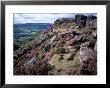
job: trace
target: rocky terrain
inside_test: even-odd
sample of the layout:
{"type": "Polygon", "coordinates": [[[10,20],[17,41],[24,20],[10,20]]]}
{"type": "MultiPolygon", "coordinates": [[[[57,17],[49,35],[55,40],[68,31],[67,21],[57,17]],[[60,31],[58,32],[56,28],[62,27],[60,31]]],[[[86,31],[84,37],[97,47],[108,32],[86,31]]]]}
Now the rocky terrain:
{"type": "Polygon", "coordinates": [[[57,19],[51,27],[47,30],[36,33],[35,37],[32,40],[23,42],[21,46],[20,47],[16,49],[16,45],[14,45],[14,75],[96,75],[97,73],[97,17],[95,16],[87,16],[80,14],[76,15],[75,14],[75,18],[61,18],[57,19]]]}

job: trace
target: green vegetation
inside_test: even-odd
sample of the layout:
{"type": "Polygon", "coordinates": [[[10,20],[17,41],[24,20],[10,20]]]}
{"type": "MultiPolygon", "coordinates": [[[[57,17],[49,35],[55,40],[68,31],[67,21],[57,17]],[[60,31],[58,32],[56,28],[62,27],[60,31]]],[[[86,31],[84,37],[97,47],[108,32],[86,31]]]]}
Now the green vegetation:
{"type": "Polygon", "coordinates": [[[36,59],[39,60],[40,60],[44,59],[44,55],[40,53],[38,54],[36,59]]]}
{"type": "Polygon", "coordinates": [[[83,35],[83,40],[90,41],[95,41],[95,38],[93,36],[89,35],[83,35]]]}
{"type": "Polygon", "coordinates": [[[64,48],[62,47],[57,47],[59,48],[55,49],[54,53],[57,54],[65,54],[66,52],[64,48]]]}

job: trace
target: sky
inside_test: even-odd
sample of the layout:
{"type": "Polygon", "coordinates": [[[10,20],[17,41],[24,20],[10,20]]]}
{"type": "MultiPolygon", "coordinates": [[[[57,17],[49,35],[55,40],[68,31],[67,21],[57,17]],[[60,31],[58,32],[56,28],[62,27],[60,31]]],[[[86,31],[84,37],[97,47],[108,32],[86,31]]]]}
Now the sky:
{"type": "MultiPolygon", "coordinates": [[[[77,14],[73,14],[71,13],[69,14],[70,13],[62,14],[64,13],[59,14],[61,13],[46,14],[42,13],[44,14],[40,14],[34,13],[36,14],[26,13],[15,13],[14,16],[14,24],[19,24],[32,23],[54,23],[55,20],[59,18],[75,18],[73,17],[77,14]]],[[[83,15],[97,15],[94,13],[86,13],[83,15]]]]}

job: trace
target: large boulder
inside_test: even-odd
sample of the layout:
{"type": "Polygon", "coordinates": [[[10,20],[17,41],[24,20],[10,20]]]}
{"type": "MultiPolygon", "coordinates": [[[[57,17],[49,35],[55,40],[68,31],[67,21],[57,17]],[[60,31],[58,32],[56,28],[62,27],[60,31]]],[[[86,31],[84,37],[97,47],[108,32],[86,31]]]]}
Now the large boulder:
{"type": "Polygon", "coordinates": [[[78,23],[79,28],[84,28],[86,25],[86,21],[84,20],[80,20],[78,23]]]}
{"type": "Polygon", "coordinates": [[[93,19],[97,19],[97,17],[92,15],[88,16],[87,15],[87,20],[90,21],[95,20],[93,19]]]}
{"type": "Polygon", "coordinates": [[[76,15],[75,16],[75,22],[79,22],[81,20],[86,20],[87,18],[87,16],[79,14],[78,14],[76,15]]]}
{"type": "Polygon", "coordinates": [[[89,27],[90,26],[96,29],[97,29],[97,19],[91,20],[88,19],[86,22],[86,26],[89,27]]]}
{"type": "Polygon", "coordinates": [[[81,47],[80,50],[80,61],[81,63],[80,74],[85,75],[96,75],[97,73],[97,53],[93,51],[93,50],[86,47],[81,47]]]}
{"type": "Polygon", "coordinates": [[[67,24],[69,22],[74,22],[74,19],[72,18],[60,18],[55,21],[54,22],[55,25],[60,25],[64,23],[65,24],[67,24]]]}
{"type": "Polygon", "coordinates": [[[79,28],[84,28],[86,26],[86,22],[87,16],[79,14],[80,15],[75,15],[75,22],[79,28]]]}
{"type": "Polygon", "coordinates": [[[95,52],[93,50],[86,47],[81,47],[80,50],[80,55],[81,61],[82,63],[88,60],[89,59],[95,59],[97,56],[95,52]]]}

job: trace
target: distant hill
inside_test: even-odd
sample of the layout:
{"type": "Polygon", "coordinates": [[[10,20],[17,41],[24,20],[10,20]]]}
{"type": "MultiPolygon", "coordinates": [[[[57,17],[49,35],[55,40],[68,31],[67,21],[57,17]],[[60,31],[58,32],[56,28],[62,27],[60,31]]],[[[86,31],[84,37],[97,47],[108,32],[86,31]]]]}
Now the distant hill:
{"type": "Polygon", "coordinates": [[[23,29],[32,30],[36,29],[37,31],[41,30],[45,30],[46,29],[52,25],[51,23],[28,23],[24,24],[14,24],[14,28],[17,29],[22,28],[23,29]]]}
{"type": "Polygon", "coordinates": [[[46,30],[53,24],[49,23],[27,23],[25,24],[15,24],[13,25],[14,33],[14,39],[17,43],[17,41],[21,42],[25,39],[28,39],[34,35],[38,32],[46,30]]]}

